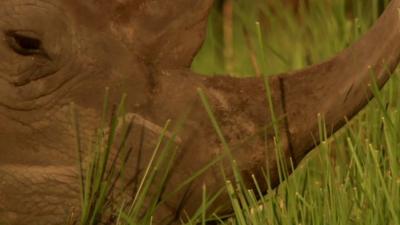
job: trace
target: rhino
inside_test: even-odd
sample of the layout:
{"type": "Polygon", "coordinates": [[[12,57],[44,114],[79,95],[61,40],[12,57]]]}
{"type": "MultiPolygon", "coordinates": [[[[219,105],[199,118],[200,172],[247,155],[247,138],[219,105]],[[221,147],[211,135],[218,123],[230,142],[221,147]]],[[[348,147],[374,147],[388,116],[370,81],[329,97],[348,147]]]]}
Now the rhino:
{"type": "MultiPolygon", "coordinates": [[[[272,187],[279,185],[275,139],[279,136],[283,159],[295,166],[318,144],[318,115],[324,117],[329,137],[365,106],[373,96],[370,86],[374,79],[379,87],[383,86],[398,64],[400,55],[400,23],[399,16],[400,0],[392,0],[372,29],[358,41],[329,60],[298,71],[266,77],[235,78],[231,76],[204,76],[191,71],[190,66],[205,37],[207,16],[213,0],[52,0],[1,0],[0,5],[0,155],[0,219],[2,223],[12,225],[42,225],[63,224],[72,213],[79,218],[80,198],[80,173],[77,165],[76,134],[70,120],[72,102],[79,115],[82,142],[88,142],[102,116],[105,88],[109,89],[109,102],[118,102],[124,93],[127,97],[125,112],[135,118],[133,124],[140,128],[141,132],[131,132],[132,153],[127,165],[127,176],[143,176],[143,172],[133,174],[128,171],[143,171],[154,152],[154,143],[167,121],[181,129],[172,140],[177,147],[176,157],[165,185],[164,193],[170,193],[182,182],[220,155],[224,144],[232,146],[231,153],[248,188],[253,187],[252,174],[260,181],[265,179],[261,169],[269,172],[272,187]],[[199,89],[207,99],[224,138],[218,135],[199,95],[199,89]],[[138,139],[143,140],[142,148],[137,146],[138,139]]],[[[204,172],[173,197],[163,200],[154,217],[154,224],[175,223],[187,215],[192,215],[201,204],[203,192],[201,187],[205,186],[208,193],[218,192],[228,179],[233,179],[233,172],[221,173],[221,167],[229,171],[227,158],[204,172]]],[[[225,204],[229,199],[222,193],[210,208],[225,204]]]]}

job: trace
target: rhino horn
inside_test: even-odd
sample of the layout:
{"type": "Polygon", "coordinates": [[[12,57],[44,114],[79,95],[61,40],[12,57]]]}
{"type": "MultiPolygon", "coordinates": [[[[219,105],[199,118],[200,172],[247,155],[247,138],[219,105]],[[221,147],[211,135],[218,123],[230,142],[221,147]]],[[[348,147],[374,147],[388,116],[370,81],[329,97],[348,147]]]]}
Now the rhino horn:
{"type": "MultiPolygon", "coordinates": [[[[272,185],[276,187],[279,183],[276,161],[274,139],[277,132],[281,141],[283,154],[287,159],[291,159],[295,166],[319,143],[319,118],[323,118],[327,128],[328,136],[332,135],[365,106],[373,96],[370,86],[375,80],[379,88],[387,81],[399,62],[400,58],[400,20],[399,16],[400,0],[392,0],[382,15],[370,31],[354,44],[329,60],[302,70],[268,77],[268,82],[273,110],[268,109],[263,78],[258,77],[246,78],[235,78],[222,76],[201,78],[202,82],[200,87],[205,89],[209,97],[216,116],[221,122],[223,132],[227,137],[228,143],[237,146],[238,141],[255,134],[259,129],[268,126],[266,133],[267,142],[260,140],[244,147],[233,154],[238,163],[240,170],[245,173],[259,173],[259,168],[264,166],[270,172],[272,185]],[[274,121],[273,116],[278,122],[278,129],[269,129],[274,121]]],[[[205,148],[205,152],[210,150],[210,142],[214,137],[208,129],[197,145],[205,148]]],[[[193,157],[198,152],[187,151],[188,159],[193,157]]],[[[190,169],[192,165],[182,163],[182,170],[190,169]]],[[[168,90],[172,90],[180,81],[175,81],[168,90]]],[[[210,158],[205,157],[204,162],[209,162],[210,158]]],[[[182,96],[181,92],[175,96],[182,96]]]]}
{"type": "MultiPolygon", "coordinates": [[[[221,128],[228,144],[232,146],[232,155],[236,160],[238,167],[244,178],[246,185],[255,186],[250,175],[255,175],[261,188],[266,191],[266,184],[263,180],[264,176],[260,172],[260,168],[264,167],[269,173],[271,186],[276,187],[280,181],[274,140],[278,134],[283,155],[287,160],[281,160],[288,162],[292,161],[295,166],[302,160],[309,151],[319,144],[319,115],[324,118],[328,133],[327,135],[331,135],[346,123],[346,118],[350,119],[366,105],[373,95],[369,85],[375,80],[380,88],[387,81],[400,60],[400,23],[398,12],[400,5],[400,0],[393,0],[372,29],[353,45],[328,61],[310,67],[299,71],[268,77],[266,82],[261,77],[243,78],[224,77],[222,76],[201,78],[202,82],[201,87],[205,89],[217,120],[221,122],[221,128]],[[270,94],[269,102],[265,97],[265,90],[264,83],[268,83],[270,94]],[[256,135],[260,128],[266,128],[266,132],[261,135],[256,135]],[[246,136],[251,136],[248,143],[241,145],[246,136]],[[279,125],[271,129],[270,125],[275,123],[279,125]]],[[[190,168],[212,161],[215,136],[211,130],[206,127],[199,130],[204,132],[198,135],[196,140],[190,139],[191,147],[187,149],[180,163],[176,165],[175,171],[196,171],[190,168]],[[194,157],[198,161],[195,166],[192,161],[194,157]]],[[[223,184],[222,179],[233,179],[233,175],[221,176],[215,170],[206,172],[204,176],[199,178],[196,184],[207,184],[208,192],[217,192],[223,184]]],[[[189,202],[182,208],[188,212],[194,212],[196,208],[196,202],[200,202],[201,196],[201,190],[192,190],[189,202]]],[[[225,194],[215,202],[214,207],[229,202],[229,198],[225,194]]],[[[209,121],[202,121],[204,116],[200,116],[193,119],[201,127],[209,121]]],[[[180,81],[176,80],[167,90],[172,90],[180,81]]],[[[175,181],[180,179],[180,175],[174,175],[175,181]]],[[[182,96],[181,92],[175,96],[182,96]]],[[[184,88],[174,88],[180,90],[184,88]]]]}
{"type": "Polygon", "coordinates": [[[286,120],[286,131],[289,151],[292,155],[293,161],[297,163],[314,147],[318,144],[319,136],[319,129],[318,114],[325,120],[328,136],[331,135],[346,123],[346,119],[350,119],[358,113],[369,101],[373,96],[370,85],[375,81],[379,88],[383,86],[397,66],[400,58],[400,19],[399,14],[400,0],[392,0],[383,14],[370,31],[354,44],[326,62],[295,72],[276,76],[270,79],[278,79],[283,110],[286,120]]]}

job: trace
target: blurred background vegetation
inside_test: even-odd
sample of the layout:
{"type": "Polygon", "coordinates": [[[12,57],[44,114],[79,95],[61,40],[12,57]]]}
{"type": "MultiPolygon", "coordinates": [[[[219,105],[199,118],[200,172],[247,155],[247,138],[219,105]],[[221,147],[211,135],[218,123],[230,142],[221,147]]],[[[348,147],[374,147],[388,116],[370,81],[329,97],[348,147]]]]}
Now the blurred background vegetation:
{"type": "Polygon", "coordinates": [[[260,58],[261,50],[266,56],[264,74],[268,75],[301,68],[310,64],[326,59],[349,45],[375,21],[389,0],[217,0],[210,16],[208,34],[205,44],[193,65],[196,71],[207,74],[220,74],[253,75],[257,72],[256,58],[260,58]],[[257,39],[257,29],[256,22],[259,22],[263,37],[264,49],[260,49],[257,39]]]}

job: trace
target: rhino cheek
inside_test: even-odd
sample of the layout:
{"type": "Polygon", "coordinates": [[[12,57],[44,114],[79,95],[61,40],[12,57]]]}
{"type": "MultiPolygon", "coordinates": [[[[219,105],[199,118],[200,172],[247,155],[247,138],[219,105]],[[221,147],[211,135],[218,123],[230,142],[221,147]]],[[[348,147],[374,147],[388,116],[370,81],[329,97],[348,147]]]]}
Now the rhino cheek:
{"type": "Polygon", "coordinates": [[[10,166],[0,166],[0,222],[11,225],[18,225],[31,224],[40,225],[49,224],[47,225],[65,224],[65,221],[71,216],[73,212],[79,210],[79,195],[80,191],[77,179],[77,172],[74,167],[47,167],[14,165],[10,166]]]}

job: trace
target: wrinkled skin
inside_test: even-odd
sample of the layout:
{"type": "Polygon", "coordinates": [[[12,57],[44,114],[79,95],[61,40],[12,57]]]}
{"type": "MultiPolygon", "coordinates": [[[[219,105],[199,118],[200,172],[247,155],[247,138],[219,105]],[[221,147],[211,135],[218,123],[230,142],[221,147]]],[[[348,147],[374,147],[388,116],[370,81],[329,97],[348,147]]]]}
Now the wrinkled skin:
{"type": "MultiPolygon", "coordinates": [[[[263,79],[257,78],[204,77],[189,71],[190,64],[204,38],[207,14],[212,2],[208,0],[175,0],[171,1],[127,0],[114,1],[104,0],[1,0],[0,5],[0,183],[0,221],[10,225],[37,224],[63,224],[72,213],[79,217],[80,197],[78,162],[74,129],[71,125],[70,102],[74,103],[80,117],[83,145],[87,145],[101,118],[105,88],[110,88],[110,102],[118,102],[123,93],[127,93],[126,111],[130,114],[140,115],[141,119],[135,120],[133,124],[145,133],[135,132],[129,138],[133,153],[128,165],[129,171],[143,171],[152,153],[161,130],[167,120],[172,119],[172,127],[185,118],[182,130],[175,141],[178,148],[177,157],[165,189],[167,193],[222,152],[221,143],[198,96],[197,89],[202,89],[207,95],[229,145],[247,184],[251,187],[250,173],[263,180],[260,168],[269,169],[273,186],[278,184],[270,110],[266,99],[263,79]],[[142,137],[144,141],[143,148],[136,145],[142,137]]],[[[352,117],[367,103],[371,96],[368,86],[371,68],[376,71],[379,85],[383,85],[398,62],[400,50],[399,41],[399,22],[396,16],[400,0],[393,0],[384,15],[370,33],[352,47],[325,63],[298,72],[271,77],[269,83],[276,118],[280,121],[278,128],[284,156],[296,164],[316,145],[314,137],[318,134],[317,113],[323,114],[327,120],[328,130],[335,131],[344,124],[344,117],[352,117]],[[378,41],[384,37],[388,42],[378,41]]],[[[202,193],[201,185],[206,184],[208,193],[217,192],[225,184],[220,165],[227,170],[227,176],[231,178],[226,159],[212,167],[181,192],[165,201],[155,215],[155,223],[176,221],[186,213],[191,215],[201,203],[202,193]]],[[[226,195],[222,195],[212,208],[227,202],[226,195]]],[[[142,176],[141,172],[127,176],[142,176]]]]}

